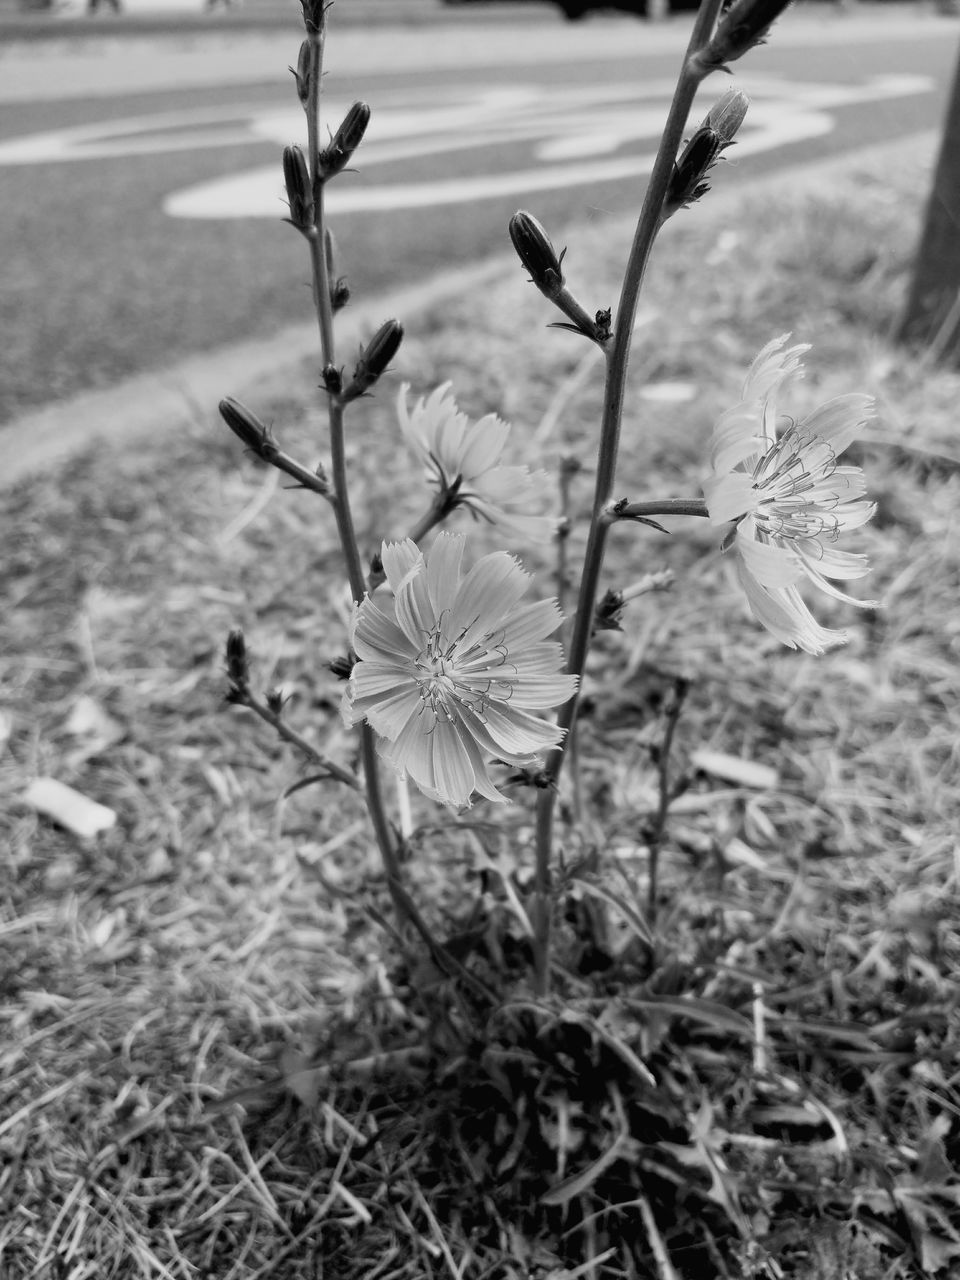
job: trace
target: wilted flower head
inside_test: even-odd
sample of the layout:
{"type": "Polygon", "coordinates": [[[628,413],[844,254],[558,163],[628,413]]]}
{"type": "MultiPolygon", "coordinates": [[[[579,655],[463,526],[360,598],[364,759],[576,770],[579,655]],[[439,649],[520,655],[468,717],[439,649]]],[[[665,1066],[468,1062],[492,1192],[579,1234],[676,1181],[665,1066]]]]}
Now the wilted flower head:
{"type": "Polygon", "coordinates": [[[827,594],[855,605],[874,608],[875,602],[856,600],[838,589],[827,579],[855,579],[870,571],[864,556],[838,550],[835,545],[842,532],[862,526],[873,515],[874,505],[864,499],[865,479],[859,467],[837,465],[837,459],[860,433],[873,413],[870,397],[849,394],[828,401],[799,422],[792,422],[778,435],[778,394],[789,378],[802,373],[800,356],[809,348],[803,344],[786,348],[787,334],[765,345],[748,372],[741,401],[723,414],[715,425],[711,448],[711,475],[703,487],[710,519],[715,526],[736,522],[723,547],[733,544],[737,552],[737,571],[755,617],[784,644],[816,654],[847,639],[845,633],[820,627],[806,606],[796,585],[805,578],[827,594]]]}
{"type": "Polygon", "coordinates": [[[562,646],[544,639],[560,626],[561,615],[555,601],[520,604],[532,580],[506,552],[490,553],[462,574],[463,536],[441,533],[425,556],[411,540],[382,545],[382,561],[392,599],[385,589],[364,599],[354,615],[351,640],[359,660],[353,668],[343,705],[344,718],[349,725],[365,719],[380,737],[380,753],[430,797],[455,805],[467,805],[475,791],[491,800],[503,800],[490,777],[488,761],[493,758],[515,766],[528,766],[563,738],[557,725],[530,713],[565,703],[576,690],[576,677],[561,674],[562,646]]]}
{"type": "Polygon", "coordinates": [[[408,384],[402,386],[397,402],[400,427],[406,442],[423,463],[430,481],[449,497],[450,508],[464,505],[474,514],[526,539],[547,540],[556,532],[556,520],[526,513],[537,504],[538,490],[542,489],[543,474],[531,474],[525,466],[499,464],[511,427],[492,413],[473,423],[459,410],[447,383],[435,389],[428,397],[419,399],[410,411],[407,406],[408,384]]]}

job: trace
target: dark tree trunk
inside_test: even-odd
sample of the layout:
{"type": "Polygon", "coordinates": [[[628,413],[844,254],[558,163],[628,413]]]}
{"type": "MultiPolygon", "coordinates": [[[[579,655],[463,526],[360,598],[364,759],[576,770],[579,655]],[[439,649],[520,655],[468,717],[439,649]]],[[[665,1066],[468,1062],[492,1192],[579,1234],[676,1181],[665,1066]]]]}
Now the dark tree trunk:
{"type": "Polygon", "coordinates": [[[960,367],[960,68],[958,64],[925,221],[908,298],[897,336],[901,341],[928,349],[933,356],[960,367]]]}

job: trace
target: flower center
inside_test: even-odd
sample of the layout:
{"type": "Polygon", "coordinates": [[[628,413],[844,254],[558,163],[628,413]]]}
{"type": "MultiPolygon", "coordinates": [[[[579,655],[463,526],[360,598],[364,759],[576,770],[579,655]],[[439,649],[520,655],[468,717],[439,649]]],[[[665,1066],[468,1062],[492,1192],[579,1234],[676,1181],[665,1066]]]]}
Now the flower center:
{"type": "Polygon", "coordinates": [[[512,695],[511,683],[495,672],[507,664],[507,654],[502,645],[496,645],[494,636],[487,635],[467,646],[464,642],[466,630],[456,639],[449,642],[438,625],[429,637],[426,645],[414,661],[415,675],[421,701],[437,718],[452,720],[454,716],[454,705],[458,703],[481,717],[491,698],[506,700],[512,695]]]}
{"type": "Polygon", "coordinates": [[[840,531],[840,523],[834,510],[842,500],[840,494],[828,483],[836,468],[836,454],[827,443],[814,437],[801,437],[791,426],[757,463],[753,473],[753,487],[757,496],[754,515],[759,529],[771,538],[787,540],[814,539],[825,536],[836,539],[840,531]]]}

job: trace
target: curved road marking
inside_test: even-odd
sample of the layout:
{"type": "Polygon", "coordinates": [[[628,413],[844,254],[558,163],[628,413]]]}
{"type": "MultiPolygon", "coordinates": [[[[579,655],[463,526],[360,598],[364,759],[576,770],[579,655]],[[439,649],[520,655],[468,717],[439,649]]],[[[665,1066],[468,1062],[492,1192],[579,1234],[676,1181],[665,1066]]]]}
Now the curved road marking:
{"type": "MultiPolygon", "coordinates": [[[[488,88],[430,87],[388,94],[376,113],[363,150],[364,172],[406,160],[500,147],[499,167],[485,174],[410,182],[392,179],[364,186],[335,185],[327,196],[331,213],[354,213],[441,205],[634,177],[649,172],[673,82],[662,80],[644,84],[611,82],[600,86],[495,86],[488,88]],[[504,148],[523,146],[523,155],[507,159],[504,148]]],[[[161,113],[30,135],[0,142],[0,165],[45,164],[270,143],[282,144],[303,133],[300,110],[251,110],[240,106],[161,113]]],[[[852,85],[752,77],[750,85],[752,104],[734,156],[764,151],[826,134],[835,127],[829,109],[926,93],[934,87],[930,76],[889,75],[852,85]]],[[[169,216],[204,219],[278,217],[284,197],[276,163],[168,194],[163,206],[169,216]]],[[[326,118],[341,119],[348,103],[327,102],[326,118]]]]}

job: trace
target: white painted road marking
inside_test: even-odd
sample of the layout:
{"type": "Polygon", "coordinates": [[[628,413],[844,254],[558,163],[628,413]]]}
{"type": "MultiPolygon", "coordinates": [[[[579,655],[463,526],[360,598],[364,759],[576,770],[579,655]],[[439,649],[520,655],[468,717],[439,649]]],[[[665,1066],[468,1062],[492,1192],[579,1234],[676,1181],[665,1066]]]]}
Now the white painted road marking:
{"type": "MultiPolygon", "coordinates": [[[[645,83],[609,83],[596,87],[549,86],[441,87],[388,94],[375,112],[361,158],[365,175],[382,165],[474,151],[488,172],[430,180],[404,181],[402,173],[365,186],[336,183],[327,194],[331,214],[429,207],[640,176],[649,171],[674,82],[663,80],[645,83]]],[[[267,142],[284,145],[302,136],[303,127],[300,109],[255,111],[240,106],[161,113],[24,136],[0,142],[0,166],[46,164],[221,148],[267,142]]],[[[930,92],[935,82],[927,76],[887,75],[852,84],[793,81],[769,76],[750,78],[751,107],[732,159],[823,135],[835,128],[831,109],[930,92]]],[[[162,207],[172,217],[211,219],[282,216],[282,185],[277,162],[169,194],[162,207]]],[[[325,120],[339,121],[349,104],[325,103],[325,120]]]]}

